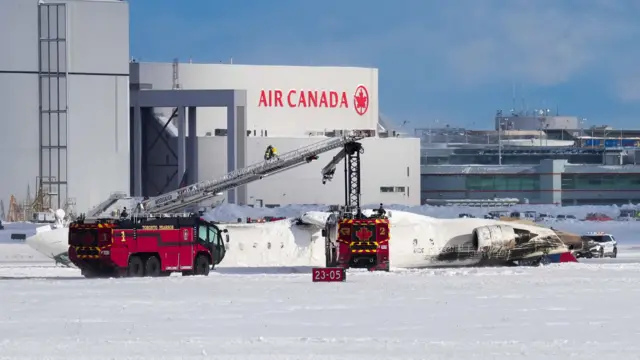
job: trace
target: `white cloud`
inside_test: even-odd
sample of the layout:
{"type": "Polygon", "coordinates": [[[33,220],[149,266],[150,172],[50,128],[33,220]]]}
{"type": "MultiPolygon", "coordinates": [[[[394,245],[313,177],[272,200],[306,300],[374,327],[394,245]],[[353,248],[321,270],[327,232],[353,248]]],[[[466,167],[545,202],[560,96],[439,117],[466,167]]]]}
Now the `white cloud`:
{"type": "Polygon", "coordinates": [[[504,7],[492,6],[487,2],[475,2],[462,25],[465,29],[457,33],[443,35],[452,45],[444,50],[450,72],[458,75],[458,80],[465,84],[476,85],[488,82],[515,80],[532,85],[546,86],[559,84],[590,71],[609,71],[616,66],[612,61],[611,53],[623,54],[625,47],[618,47],[618,41],[637,29],[631,21],[626,22],[619,16],[621,10],[601,7],[597,3],[584,0],[584,6],[576,8],[562,8],[563,1],[551,3],[543,1],[530,2],[520,1],[501,2],[504,7]],[[492,16],[486,17],[490,11],[492,16]]]}
{"type": "Polygon", "coordinates": [[[627,102],[636,102],[640,101],[640,69],[633,69],[617,77],[614,81],[613,88],[620,100],[627,102]]]}

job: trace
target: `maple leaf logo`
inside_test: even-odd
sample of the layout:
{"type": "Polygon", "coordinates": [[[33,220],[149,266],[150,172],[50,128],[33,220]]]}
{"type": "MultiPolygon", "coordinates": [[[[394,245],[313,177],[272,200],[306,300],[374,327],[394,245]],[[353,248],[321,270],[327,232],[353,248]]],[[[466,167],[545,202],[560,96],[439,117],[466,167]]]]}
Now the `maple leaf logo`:
{"type": "Polygon", "coordinates": [[[357,238],[361,241],[365,241],[370,239],[373,234],[374,233],[365,227],[361,227],[355,234],[357,238]]]}
{"type": "Polygon", "coordinates": [[[356,89],[354,96],[354,106],[356,113],[362,116],[367,112],[369,104],[369,96],[367,88],[363,85],[359,85],[356,89]]]}

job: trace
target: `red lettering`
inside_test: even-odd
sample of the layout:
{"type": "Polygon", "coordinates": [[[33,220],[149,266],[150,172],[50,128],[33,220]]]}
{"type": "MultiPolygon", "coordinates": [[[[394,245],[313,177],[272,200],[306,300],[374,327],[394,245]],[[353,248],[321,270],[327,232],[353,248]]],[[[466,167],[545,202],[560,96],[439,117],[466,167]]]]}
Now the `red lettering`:
{"type": "Polygon", "coordinates": [[[287,100],[289,107],[296,107],[296,105],[292,100],[292,95],[296,94],[296,90],[290,90],[287,96],[287,100]]]}
{"type": "Polygon", "coordinates": [[[266,97],[265,90],[261,90],[259,101],[258,107],[267,107],[267,101],[266,97]]]}
{"type": "Polygon", "coordinates": [[[305,92],[303,91],[301,91],[300,94],[300,96],[298,104],[299,107],[307,107],[307,100],[305,96],[305,92]]]}
{"type": "Polygon", "coordinates": [[[338,103],[338,96],[337,92],[333,91],[330,91],[329,94],[329,106],[330,108],[334,108],[337,107],[338,103]]]}
{"type": "MultiPolygon", "coordinates": [[[[346,92],[328,91],[302,90],[290,89],[286,95],[286,101],[287,107],[294,108],[300,107],[321,108],[349,108],[349,103],[346,92]]],[[[282,90],[266,90],[262,89],[260,93],[258,104],[259,107],[284,107],[284,94],[282,90]]]]}
{"type": "Polygon", "coordinates": [[[317,91],[308,91],[308,103],[309,107],[318,107],[317,95],[317,91]]]}
{"type": "Polygon", "coordinates": [[[283,95],[281,90],[275,90],[275,104],[272,106],[277,107],[283,107],[282,96],[283,95]]]}
{"type": "Polygon", "coordinates": [[[319,107],[323,107],[324,104],[324,107],[327,107],[327,99],[326,92],[323,91],[321,94],[320,102],[319,103],[319,107]]]}

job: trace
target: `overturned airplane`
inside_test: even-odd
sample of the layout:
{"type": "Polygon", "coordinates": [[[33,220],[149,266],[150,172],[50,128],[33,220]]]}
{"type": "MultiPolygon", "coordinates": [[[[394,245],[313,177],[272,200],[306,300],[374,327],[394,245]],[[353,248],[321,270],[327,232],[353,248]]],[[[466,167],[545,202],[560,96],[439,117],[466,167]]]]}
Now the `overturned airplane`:
{"type": "MultiPolygon", "coordinates": [[[[390,257],[391,268],[409,268],[530,265],[577,261],[571,253],[567,240],[577,238],[530,222],[469,218],[441,219],[396,210],[386,212],[391,224],[390,257]]],[[[306,212],[298,218],[274,223],[220,224],[221,228],[228,229],[232,241],[226,244],[227,255],[220,266],[325,266],[325,244],[336,240],[336,227],[330,212],[306,212]],[[276,242],[280,246],[270,246],[276,242]]],[[[68,227],[58,225],[49,229],[40,228],[36,235],[27,238],[26,243],[35,250],[63,265],[71,266],[68,260],[68,227]]]]}

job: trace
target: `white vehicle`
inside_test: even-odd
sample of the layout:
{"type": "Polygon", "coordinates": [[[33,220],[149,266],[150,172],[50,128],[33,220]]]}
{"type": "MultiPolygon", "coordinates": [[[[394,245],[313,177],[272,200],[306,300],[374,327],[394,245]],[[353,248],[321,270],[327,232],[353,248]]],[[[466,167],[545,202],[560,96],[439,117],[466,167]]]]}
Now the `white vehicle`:
{"type": "Polygon", "coordinates": [[[582,248],[575,250],[575,254],[576,258],[602,258],[607,257],[616,258],[618,253],[617,242],[613,236],[613,235],[602,232],[588,232],[582,236],[582,248]]]}
{"type": "Polygon", "coordinates": [[[640,211],[633,209],[624,209],[620,210],[620,213],[616,219],[616,220],[621,221],[635,221],[640,220],[640,211]]]}
{"type": "Polygon", "coordinates": [[[538,222],[553,221],[555,220],[555,216],[545,213],[540,213],[537,218],[536,221],[538,222]]]}
{"type": "Polygon", "coordinates": [[[555,218],[557,222],[558,221],[565,221],[567,220],[572,221],[576,221],[577,219],[574,215],[570,215],[560,214],[555,218]]]}

